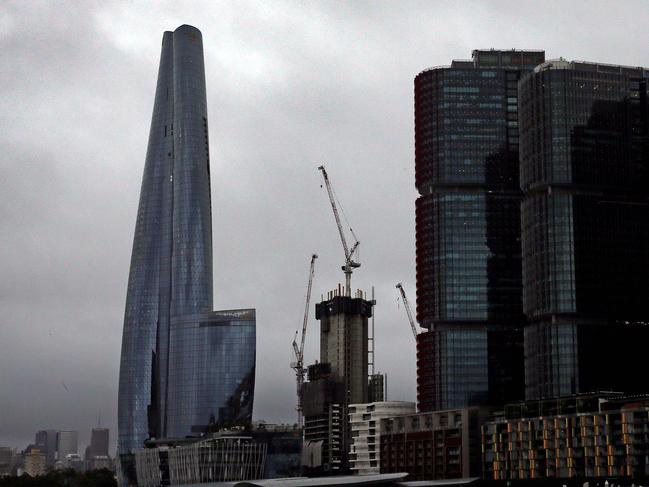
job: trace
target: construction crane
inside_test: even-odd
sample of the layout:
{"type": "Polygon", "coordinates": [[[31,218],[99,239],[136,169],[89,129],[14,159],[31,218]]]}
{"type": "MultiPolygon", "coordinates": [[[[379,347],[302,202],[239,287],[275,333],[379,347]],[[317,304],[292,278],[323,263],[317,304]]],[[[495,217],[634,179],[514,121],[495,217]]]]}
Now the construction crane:
{"type": "Polygon", "coordinates": [[[400,282],[396,284],[396,287],[400,292],[404,305],[412,330],[413,334],[416,340],[418,334],[417,329],[416,323],[411,310],[409,303],[402,285],[400,282]]]}
{"type": "Polygon", "coordinates": [[[324,166],[322,165],[317,168],[322,172],[322,174],[332,208],[339,233],[345,255],[345,265],[341,267],[345,275],[345,296],[351,296],[351,276],[354,268],[358,268],[361,264],[353,260],[354,254],[358,248],[360,243],[357,239],[352,229],[350,227],[350,231],[355,241],[350,250],[348,246],[340,219],[339,213],[336,205],[334,193],[327,173],[324,166]]]}
{"type": "Polygon", "coordinates": [[[306,298],[300,346],[297,345],[298,334],[297,330],[292,344],[296,360],[289,365],[296,372],[297,390],[297,404],[296,409],[298,413],[298,426],[302,428],[302,388],[306,371],[304,364],[304,347],[308,321],[308,317],[314,272],[315,260],[319,257],[315,254],[312,254],[311,259],[306,298]]]}

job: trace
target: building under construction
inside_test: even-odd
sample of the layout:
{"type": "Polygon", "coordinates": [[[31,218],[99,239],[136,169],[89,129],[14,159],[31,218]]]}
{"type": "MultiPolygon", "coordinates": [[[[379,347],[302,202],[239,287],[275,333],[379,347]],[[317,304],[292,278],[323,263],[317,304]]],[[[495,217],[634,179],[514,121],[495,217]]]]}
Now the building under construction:
{"type": "Polygon", "coordinates": [[[340,287],[328,294],[327,299],[316,304],[316,317],[320,322],[320,363],[309,367],[309,382],[304,384],[302,392],[305,422],[303,463],[307,471],[314,474],[339,473],[348,471],[348,453],[351,440],[351,432],[348,420],[348,404],[368,403],[368,320],[372,315],[373,301],[365,299],[360,289],[353,297],[345,295],[344,289],[340,287]]]}
{"type": "Polygon", "coordinates": [[[331,364],[332,374],[344,383],[347,403],[362,403],[367,402],[368,394],[368,319],[372,314],[372,302],[364,299],[361,290],[357,291],[355,297],[341,295],[341,287],[329,294],[329,299],[316,304],[316,319],[320,321],[320,361],[331,364]]]}
{"type": "MultiPolygon", "coordinates": [[[[360,244],[350,226],[349,231],[354,240],[351,246],[348,245],[338,209],[337,199],[324,166],[319,166],[328,195],[344,253],[345,263],[342,267],[345,277],[345,284],[328,293],[327,298],[316,304],[315,316],[320,322],[320,361],[308,368],[308,382],[300,386],[300,380],[304,372],[303,361],[303,348],[298,347],[295,340],[293,345],[297,361],[295,368],[298,381],[298,412],[302,412],[304,417],[304,437],[302,461],[305,473],[311,476],[346,473],[349,469],[348,457],[351,440],[351,430],[348,417],[349,405],[367,403],[369,398],[369,382],[372,382],[372,397],[383,394],[383,384],[374,373],[373,324],[371,340],[368,334],[368,320],[373,314],[374,298],[368,301],[361,290],[351,293],[351,277],[354,269],[361,266],[355,259],[360,244]],[[367,372],[371,363],[371,375],[367,372]],[[370,339],[373,347],[368,347],[370,339]]],[[[313,258],[306,302],[308,308],[313,272],[313,258]]],[[[306,330],[307,318],[305,313],[302,338],[306,330]]]]}

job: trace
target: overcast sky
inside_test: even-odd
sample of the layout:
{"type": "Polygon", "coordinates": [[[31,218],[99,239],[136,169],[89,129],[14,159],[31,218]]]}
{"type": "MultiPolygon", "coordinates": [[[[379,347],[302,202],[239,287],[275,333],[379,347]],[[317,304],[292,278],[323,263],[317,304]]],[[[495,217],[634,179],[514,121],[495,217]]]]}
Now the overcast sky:
{"type": "MultiPolygon", "coordinates": [[[[403,306],[398,307],[395,283],[400,280],[415,301],[413,79],[420,70],[470,56],[474,48],[545,48],[547,57],[649,66],[648,1],[374,2],[172,2],[151,4],[136,2],[41,2],[20,0],[0,3],[0,446],[25,447],[39,428],[78,429],[82,445],[98,420],[111,429],[111,444],[116,438],[117,385],[124,307],[132,241],[163,32],[187,22],[203,32],[211,150],[215,309],[257,308],[257,370],[254,417],[274,422],[295,422],[295,378],[289,367],[292,337],[301,322],[310,253],[318,252],[314,291],[315,299],[342,281],[343,253],[317,165],[325,162],[337,194],[361,243],[361,268],[354,273],[353,285],[368,290],[376,286],[377,370],[388,374],[389,399],[415,400],[415,347],[403,306]]],[[[312,313],[306,349],[307,363],[318,358],[318,328],[312,313]]]]}

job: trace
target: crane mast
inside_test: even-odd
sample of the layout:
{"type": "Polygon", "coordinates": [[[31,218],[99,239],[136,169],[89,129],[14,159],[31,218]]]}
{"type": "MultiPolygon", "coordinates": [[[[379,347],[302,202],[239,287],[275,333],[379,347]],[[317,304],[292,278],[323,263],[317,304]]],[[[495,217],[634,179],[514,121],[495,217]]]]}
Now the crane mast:
{"type": "Polygon", "coordinates": [[[360,267],[360,263],[354,261],[353,258],[355,252],[360,244],[359,243],[350,227],[350,231],[355,241],[350,250],[344,233],[330,180],[326,171],[325,167],[322,165],[317,168],[321,171],[327,191],[342,244],[345,256],[345,265],[341,267],[345,275],[345,296],[351,296],[351,277],[354,268],[360,267]]]}
{"type": "Polygon", "coordinates": [[[311,259],[304,313],[303,318],[301,340],[300,345],[297,344],[298,332],[297,330],[292,344],[296,360],[289,365],[296,372],[297,392],[297,403],[296,410],[298,413],[298,426],[302,427],[303,418],[302,411],[302,387],[306,370],[304,366],[304,350],[305,340],[308,322],[308,317],[310,302],[314,272],[315,260],[319,257],[315,254],[312,254],[311,259]]]}
{"type": "Polygon", "coordinates": [[[412,330],[413,334],[416,340],[418,334],[415,320],[412,313],[409,302],[406,296],[405,292],[401,283],[396,283],[396,287],[399,291],[401,295],[404,305],[412,330]]]}

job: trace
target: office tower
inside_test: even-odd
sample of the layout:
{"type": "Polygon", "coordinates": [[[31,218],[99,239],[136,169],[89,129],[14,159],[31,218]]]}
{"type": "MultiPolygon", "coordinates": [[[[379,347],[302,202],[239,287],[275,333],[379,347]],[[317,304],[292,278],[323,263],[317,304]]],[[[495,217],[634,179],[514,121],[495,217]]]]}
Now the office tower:
{"type": "Polygon", "coordinates": [[[63,460],[70,454],[78,454],[78,431],[59,431],[57,439],[57,456],[58,460],[63,460]]]}
{"type": "Polygon", "coordinates": [[[34,477],[46,475],[47,472],[46,455],[41,451],[37,448],[33,448],[28,452],[24,456],[24,467],[25,473],[32,477],[34,477]]]}
{"type": "Polygon", "coordinates": [[[649,294],[649,158],[647,69],[558,60],[545,62],[522,79],[520,85],[521,154],[521,187],[525,195],[522,205],[523,301],[528,324],[525,330],[525,363],[526,398],[535,399],[602,390],[612,390],[630,393],[649,392],[649,381],[645,375],[632,372],[646,369],[644,350],[649,338],[647,298],[649,294]]]}
{"type": "Polygon", "coordinates": [[[35,445],[46,457],[46,462],[48,466],[53,466],[55,462],[56,458],[58,430],[41,430],[36,433],[35,438],[35,445]]]}
{"type": "Polygon", "coordinates": [[[145,439],[194,436],[225,425],[250,423],[253,405],[256,319],[254,309],[213,311],[211,206],[210,197],[210,165],[202,36],[198,29],[184,25],[174,31],[164,33],[148,148],[145,163],[131,261],[125,313],[120,373],[118,417],[118,453],[122,456],[122,474],[130,476],[133,450],[143,447],[145,439]]]}
{"type": "Polygon", "coordinates": [[[523,395],[523,326],[520,233],[520,201],[518,147],[518,105],[517,84],[520,77],[544,60],[544,51],[516,51],[474,50],[470,61],[453,61],[450,67],[430,68],[415,77],[415,132],[416,186],[420,195],[416,202],[417,317],[421,326],[431,330],[418,336],[418,405],[420,410],[427,411],[520,399],[523,395]]]}
{"type": "Polygon", "coordinates": [[[91,436],[89,448],[87,455],[91,458],[99,456],[108,456],[109,444],[109,429],[105,428],[93,428],[91,431],[91,436]]]}
{"type": "Polygon", "coordinates": [[[4,476],[11,476],[14,465],[14,459],[15,453],[13,449],[8,447],[0,447],[0,478],[4,476]]]}

